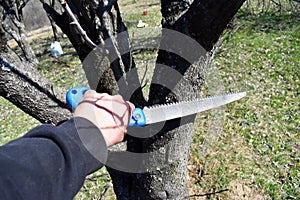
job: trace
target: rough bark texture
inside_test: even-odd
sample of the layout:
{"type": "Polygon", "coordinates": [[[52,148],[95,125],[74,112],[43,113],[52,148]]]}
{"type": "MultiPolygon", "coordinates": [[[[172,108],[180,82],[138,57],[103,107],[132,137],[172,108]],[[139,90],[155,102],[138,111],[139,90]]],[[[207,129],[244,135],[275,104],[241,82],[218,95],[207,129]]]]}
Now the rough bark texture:
{"type": "Polygon", "coordinates": [[[63,96],[65,92],[56,87],[50,82],[38,73],[34,66],[31,63],[22,61],[14,52],[10,51],[5,52],[1,51],[0,56],[0,95],[7,99],[24,111],[43,123],[51,123],[56,124],[71,117],[71,112],[68,110],[63,96]]]}
{"type": "Polygon", "coordinates": [[[43,123],[49,123],[56,124],[61,121],[70,118],[71,113],[67,108],[65,101],[65,91],[62,90],[56,87],[37,71],[34,64],[28,61],[24,61],[9,48],[7,44],[7,38],[4,30],[0,27],[0,95],[7,99],[22,110],[43,123]]]}
{"type": "MultiPolygon", "coordinates": [[[[240,7],[244,1],[227,1],[229,0],[215,1],[195,0],[194,2],[190,1],[161,1],[163,18],[162,23],[163,27],[180,32],[192,38],[202,46],[202,52],[197,52],[188,61],[175,53],[164,49],[181,49],[171,40],[173,39],[168,30],[162,32],[161,49],[158,55],[157,62],[153,77],[148,104],[154,104],[169,103],[184,100],[189,100],[198,97],[205,78],[205,74],[211,60],[210,52],[231,19],[240,7]],[[174,78],[166,68],[161,66],[168,66],[182,75],[178,79],[174,78]],[[166,79],[168,87],[163,87],[166,79]]],[[[127,143],[129,151],[142,153],[147,152],[155,152],[144,161],[158,167],[149,173],[133,174],[121,172],[111,169],[109,170],[113,179],[115,191],[118,199],[183,199],[189,196],[186,186],[188,152],[190,147],[194,116],[190,116],[182,119],[173,120],[166,123],[158,134],[149,138],[143,139],[130,138],[127,143]]],[[[149,132],[154,131],[158,125],[150,126],[141,131],[149,132]]],[[[190,45],[185,43],[180,47],[184,50],[184,46],[190,45]]],[[[188,49],[193,55],[193,49],[188,49]]]]}
{"type": "Polygon", "coordinates": [[[13,38],[18,45],[22,51],[23,55],[23,59],[31,63],[35,64],[39,63],[33,51],[28,42],[24,24],[23,19],[23,9],[27,3],[29,1],[21,1],[23,0],[13,1],[9,0],[7,1],[0,1],[1,10],[0,17],[2,24],[1,23],[3,30],[13,38]]]}
{"type": "Polygon", "coordinates": [[[120,93],[125,99],[129,99],[139,104],[143,104],[144,100],[137,73],[135,69],[135,65],[129,50],[129,40],[125,30],[127,30],[122,20],[118,6],[117,1],[101,1],[97,2],[88,0],[89,1],[69,1],[68,5],[76,15],[78,21],[88,37],[98,46],[108,51],[108,55],[99,52],[97,48],[90,46],[82,36],[82,34],[74,24],[74,20],[71,19],[65,7],[65,12],[60,14],[42,0],[44,8],[56,23],[68,37],[75,49],[81,60],[91,86],[99,92],[104,92],[112,94],[120,93]],[[93,58],[98,57],[93,64],[88,60],[89,64],[85,64],[88,55],[93,58]],[[126,76],[129,70],[131,69],[130,76],[126,76]],[[91,73],[96,75],[96,78],[92,77],[91,73]],[[93,80],[97,80],[97,83],[93,80]]]}
{"type": "MultiPolygon", "coordinates": [[[[213,0],[209,1],[203,0],[195,0],[194,2],[188,1],[161,1],[163,18],[162,22],[163,28],[171,29],[182,33],[196,40],[203,48],[203,52],[199,52],[199,57],[195,56],[194,59],[187,59],[168,51],[160,50],[157,59],[157,65],[154,72],[150,93],[150,97],[149,103],[153,104],[186,100],[197,98],[205,79],[205,75],[211,59],[209,52],[210,52],[229,22],[240,7],[244,1],[213,0]],[[173,84],[167,88],[156,83],[162,82],[160,78],[165,79],[168,75],[168,70],[161,70],[160,64],[168,66],[180,73],[183,77],[179,80],[175,80],[173,84]]],[[[157,137],[150,138],[144,145],[145,151],[152,151],[158,149],[164,148],[166,153],[156,156],[156,158],[165,156],[168,165],[164,168],[149,174],[145,174],[144,181],[148,189],[149,199],[183,199],[189,196],[186,186],[188,152],[190,147],[194,116],[187,118],[172,121],[165,125],[165,129],[160,132],[157,137]]],[[[170,45],[169,49],[177,48],[173,42],[167,41],[173,39],[170,37],[164,37],[164,32],[163,30],[161,43],[170,45]]],[[[181,44],[184,51],[184,45],[191,47],[193,45],[185,44],[181,44]]],[[[194,53],[195,49],[190,48],[190,54],[194,53]]]]}

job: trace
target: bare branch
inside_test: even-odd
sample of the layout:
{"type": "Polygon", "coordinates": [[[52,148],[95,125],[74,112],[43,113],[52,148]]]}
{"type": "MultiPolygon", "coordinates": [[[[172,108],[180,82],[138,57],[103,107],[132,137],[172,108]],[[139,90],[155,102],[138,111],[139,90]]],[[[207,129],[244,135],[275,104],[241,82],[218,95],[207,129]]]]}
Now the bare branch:
{"type": "Polygon", "coordinates": [[[10,2],[2,1],[0,1],[0,5],[2,6],[4,10],[2,24],[1,24],[4,30],[15,40],[22,51],[25,59],[30,62],[34,64],[35,64],[39,63],[35,55],[28,42],[26,33],[25,28],[23,22],[22,14],[22,10],[18,10],[20,9],[15,7],[17,2],[8,1],[10,2]],[[13,24],[15,27],[13,28],[9,26],[8,27],[9,22],[13,24]]]}
{"type": "Polygon", "coordinates": [[[197,194],[191,195],[187,197],[184,198],[186,199],[190,199],[192,197],[198,197],[209,196],[221,193],[228,191],[230,190],[228,189],[224,189],[219,191],[209,193],[201,194],[197,194]]]}
{"type": "Polygon", "coordinates": [[[94,49],[94,48],[98,50],[101,53],[105,55],[107,55],[109,53],[108,50],[102,48],[97,45],[87,36],[86,31],[83,30],[83,29],[76,18],[68,5],[66,1],[62,0],[60,0],[60,2],[63,6],[69,17],[71,18],[72,22],[70,24],[75,26],[79,33],[84,39],[89,46],[94,49]]]}

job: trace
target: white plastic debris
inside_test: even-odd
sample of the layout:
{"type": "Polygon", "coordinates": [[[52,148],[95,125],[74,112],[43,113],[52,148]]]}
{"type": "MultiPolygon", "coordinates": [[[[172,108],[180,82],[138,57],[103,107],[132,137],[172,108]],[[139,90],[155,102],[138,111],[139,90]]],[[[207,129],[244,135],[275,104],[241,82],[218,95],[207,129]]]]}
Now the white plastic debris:
{"type": "Polygon", "coordinates": [[[137,25],[137,28],[143,28],[148,26],[149,25],[141,20],[140,19],[137,25]]]}
{"type": "Polygon", "coordinates": [[[51,51],[51,55],[54,57],[58,57],[62,55],[63,53],[63,52],[60,42],[56,41],[53,43],[52,42],[50,47],[51,51]]]}

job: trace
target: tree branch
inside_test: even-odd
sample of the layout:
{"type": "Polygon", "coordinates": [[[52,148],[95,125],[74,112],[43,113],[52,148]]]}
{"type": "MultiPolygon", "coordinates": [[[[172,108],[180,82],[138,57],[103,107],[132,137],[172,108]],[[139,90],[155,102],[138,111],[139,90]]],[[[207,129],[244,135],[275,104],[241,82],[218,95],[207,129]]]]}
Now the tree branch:
{"type": "Polygon", "coordinates": [[[101,53],[101,54],[106,55],[109,53],[108,50],[102,48],[95,44],[88,36],[81,26],[71,10],[66,1],[62,0],[60,0],[60,2],[63,6],[67,14],[70,18],[71,20],[70,24],[71,26],[75,26],[78,32],[83,38],[88,46],[89,46],[93,49],[95,49],[101,53]]]}
{"type": "Polygon", "coordinates": [[[76,30],[78,29],[74,29],[74,24],[73,26],[69,23],[72,22],[66,12],[62,14],[59,14],[54,8],[50,6],[42,0],[40,0],[43,5],[44,10],[45,10],[60,28],[63,32],[63,33],[67,35],[69,39],[76,51],[78,55],[80,60],[83,61],[86,57],[92,50],[92,48],[83,40],[81,35],[76,30]]]}
{"type": "Polygon", "coordinates": [[[49,123],[56,124],[71,117],[71,112],[67,108],[65,101],[65,92],[59,88],[56,87],[44,77],[40,75],[36,69],[31,63],[20,60],[18,56],[12,51],[8,50],[7,52],[0,52],[0,95],[7,99],[24,111],[38,120],[43,123],[49,123]]]}
{"type": "Polygon", "coordinates": [[[187,197],[184,198],[186,199],[190,199],[192,197],[198,197],[209,196],[221,193],[228,191],[230,190],[228,189],[224,189],[219,191],[209,193],[201,194],[197,194],[191,195],[187,197]]]}
{"type": "MultiPolygon", "coordinates": [[[[163,31],[161,46],[164,45],[164,49],[170,49],[167,51],[159,49],[157,63],[159,63],[171,67],[182,75],[192,78],[195,74],[195,70],[199,70],[198,78],[192,79],[198,83],[189,83],[195,86],[193,90],[200,90],[205,78],[204,74],[207,69],[201,70],[199,66],[189,70],[190,66],[196,62],[199,62],[198,58],[209,59],[209,53],[230,21],[237,11],[242,5],[245,0],[235,0],[231,1],[225,0],[220,1],[216,0],[207,1],[205,0],[195,0],[190,6],[185,6],[186,10],[179,9],[178,13],[173,13],[176,16],[181,16],[178,18],[172,18],[172,9],[174,7],[174,3],[169,3],[172,1],[161,1],[163,7],[169,11],[163,13],[163,18],[162,22],[163,28],[167,28],[186,35],[185,42],[190,41],[189,44],[184,44],[181,40],[172,41],[173,38],[168,35],[170,35],[169,31],[163,31]],[[174,50],[180,49],[180,55],[173,54],[174,50]],[[194,45],[195,43],[202,46],[200,47],[194,45]],[[166,8],[171,5],[171,9],[166,8]],[[189,59],[183,57],[188,57],[189,59]]],[[[153,79],[150,88],[150,104],[169,102],[176,101],[176,95],[172,91],[181,79],[176,80],[172,83],[172,87],[166,88],[155,83],[161,82],[160,77],[167,77],[168,70],[162,71],[158,65],[154,71],[153,79]]],[[[178,91],[190,91],[186,89],[183,89],[178,85],[178,91]]],[[[181,95],[187,98],[194,98],[188,95],[181,95]]],[[[178,4],[182,4],[182,2],[178,2],[178,4]]],[[[191,92],[191,94],[196,95],[191,92]]]]}
{"type": "Polygon", "coordinates": [[[3,17],[2,25],[5,31],[15,40],[22,51],[23,53],[24,58],[28,61],[34,64],[38,64],[38,61],[35,55],[28,42],[23,22],[22,13],[22,5],[19,9],[16,5],[17,2],[11,1],[0,1],[0,4],[3,8],[5,12],[3,17]],[[9,22],[12,24],[16,27],[14,29],[9,26],[8,27],[9,22]],[[8,22],[4,22],[6,21],[5,20],[10,21],[8,22]]]}

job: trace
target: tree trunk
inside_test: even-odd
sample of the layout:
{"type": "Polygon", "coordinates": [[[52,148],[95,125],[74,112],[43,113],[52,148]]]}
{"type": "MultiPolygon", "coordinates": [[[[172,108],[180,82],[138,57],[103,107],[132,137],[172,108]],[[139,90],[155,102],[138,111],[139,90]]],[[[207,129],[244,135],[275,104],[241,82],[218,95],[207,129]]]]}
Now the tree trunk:
{"type": "MultiPolygon", "coordinates": [[[[204,83],[205,75],[211,61],[210,52],[229,22],[245,0],[237,0],[233,1],[223,0],[214,0],[210,1],[200,0],[195,0],[194,2],[182,1],[161,1],[163,18],[162,21],[163,28],[160,48],[150,90],[149,101],[149,105],[175,102],[185,100],[190,100],[199,97],[202,84],[204,83]],[[190,38],[179,34],[182,33],[190,38]]],[[[157,134],[144,140],[142,139],[131,138],[128,142],[128,150],[140,153],[153,152],[144,158],[145,166],[141,167],[142,172],[146,167],[151,172],[130,174],[110,169],[110,173],[113,179],[115,191],[118,199],[183,199],[189,196],[186,186],[187,171],[186,169],[188,158],[193,126],[194,116],[172,120],[164,124],[158,124],[139,130],[142,132],[157,133],[157,134]]]]}

